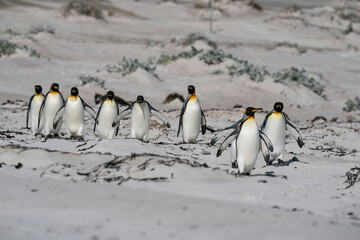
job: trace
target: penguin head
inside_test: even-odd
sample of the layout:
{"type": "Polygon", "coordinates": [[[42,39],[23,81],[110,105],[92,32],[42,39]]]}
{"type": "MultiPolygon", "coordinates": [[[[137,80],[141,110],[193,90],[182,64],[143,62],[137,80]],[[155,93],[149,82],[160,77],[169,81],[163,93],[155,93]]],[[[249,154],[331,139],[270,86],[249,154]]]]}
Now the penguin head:
{"type": "Polygon", "coordinates": [[[188,88],[188,93],[190,94],[194,94],[195,92],[195,87],[193,85],[189,85],[188,88]]]}
{"type": "Polygon", "coordinates": [[[71,90],[71,95],[74,96],[78,96],[78,92],[79,93],[77,88],[75,87],[74,86],[71,90]]]}
{"type": "Polygon", "coordinates": [[[283,108],[283,103],[281,102],[276,102],[274,105],[274,110],[277,112],[282,112],[283,108]]]}
{"type": "Polygon", "coordinates": [[[144,97],[141,95],[140,94],[137,98],[136,102],[139,103],[143,103],[144,101],[144,97]]]}
{"type": "Polygon", "coordinates": [[[35,91],[38,95],[39,94],[42,92],[42,86],[40,85],[35,85],[35,91]]]}
{"type": "Polygon", "coordinates": [[[250,117],[254,116],[254,114],[258,111],[264,110],[261,108],[247,107],[244,113],[246,113],[244,114],[250,117]]]}
{"type": "Polygon", "coordinates": [[[55,83],[54,82],[51,86],[51,90],[57,92],[59,91],[59,84],[55,83]]]}
{"type": "Polygon", "coordinates": [[[114,92],[112,91],[108,91],[107,93],[107,97],[109,100],[113,100],[114,98],[114,92]]]}

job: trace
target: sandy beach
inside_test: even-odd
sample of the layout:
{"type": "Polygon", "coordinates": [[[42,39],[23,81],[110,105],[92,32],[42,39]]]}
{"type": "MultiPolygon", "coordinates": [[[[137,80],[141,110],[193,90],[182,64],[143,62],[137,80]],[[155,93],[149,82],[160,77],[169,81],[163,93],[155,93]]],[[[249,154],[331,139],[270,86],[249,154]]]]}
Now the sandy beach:
{"type": "MultiPolygon", "coordinates": [[[[360,91],[360,1],[279,1],[214,1],[213,32],[209,32],[209,0],[184,1],[132,0],[82,1],[82,8],[70,7],[70,1],[27,0],[15,1],[0,0],[0,148],[0,239],[220,239],[281,239],[356,239],[360,234],[360,103],[356,104],[360,91]],[[131,103],[141,94],[152,106],[164,113],[172,126],[168,129],[154,118],[150,121],[149,143],[130,138],[130,118],[121,121],[119,135],[111,139],[100,139],[93,133],[94,121],[86,112],[83,140],[70,139],[63,125],[58,138],[35,136],[26,127],[26,110],[36,84],[41,84],[45,94],[54,82],[59,83],[61,92],[66,99],[75,85],[81,97],[97,112],[100,106],[95,94],[104,95],[110,90],[127,103],[131,103]],[[219,158],[216,153],[224,137],[212,147],[209,143],[217,132],[241,119],[246,107],[262,107],[264,111],[256,114],[255,118],[259,127],[276,101],[284,102],[284,111],[302,135],[305,145],[301,149],[289,133],[286,138],[284,163],[267,166],[260,152],[251,176],[237,175],[237,169],[231,168],[229,147],[219,158]],[[177,133],[182,102],[178,98],[164,104],[168,94],[176,93],[186,99],[189,84],[194,85],[209,127],[216,132],[208,131],[193,144],[185,144],[177,133]]],[[[119,111],[126,109],[127,105],[120,105],[119,111]]]]}

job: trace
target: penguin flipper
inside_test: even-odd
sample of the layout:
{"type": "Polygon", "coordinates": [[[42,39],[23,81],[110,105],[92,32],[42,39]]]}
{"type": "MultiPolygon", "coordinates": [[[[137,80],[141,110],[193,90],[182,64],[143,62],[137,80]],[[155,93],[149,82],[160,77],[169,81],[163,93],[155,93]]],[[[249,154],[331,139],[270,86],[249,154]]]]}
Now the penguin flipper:
{"type": "Polygon", "coordinates": [[[188,102],[184,103],[184,105],[181,111],[181,112],[179,120],[179,124],[178,128],[177,137],[179,136],[180,130],[182,126],[182,121],[185,110],[186,104],[188,102]]]}
{"type": "Polygon", "coordinates": [[[39,110],[38,121],[38,128],[40,127],[41,117],[42,119],[42,114],[45,104],[46,99],[49,93],[50,92],[48,92],[43,99],[41,106],[39,110]]]}
{"type": "Polygon", "coordinates": [[[103,104],[105,101],[105,99],[101,104],[99,109],[96,115],[94,126],[93,132],[95,133],[96,131],[96,125],[98,124],[98,120],[99,114],[102,108],[103,104]]]}
{"type": "Polygon", "coordinates": [[[94,119],[96,119],[97,114],[96,113],[94,109],[92,108],[80,97],[81,100],[83,105],[84,110],[94,119]]]}
{"type": "Polygon", "coordinates": [[[190,94],[189,94],[185,102],[184,103],[182,108],[181,111],[180,115],[179,124],[178,128],[177,137],[179,136],[180,130],[182,126],[182,122],[183,116],[186,110],[186,107],[192,95],[190,94]]]}
{"type": "Polygon", "coordinates": [[[269,116],[275,112],[274,110],[270,111],[265,117],[263,123],[261,127],[261,129],[262,131],[265,127],[269,116]]]}
{"type": "Polygon", "coordinates": [[[120,120],[121,120],[127,116],[131,114],[132,110],[132,106],[128,108],[123,111],[119,114],[117,115],[112,124],[112,127],[114,127],[119,124],[120,120]]]}
{"type": "Polygon", "coordinates": [[[26,128],[28,128],[29,118],[29,116],[31,108],[31,104],[33,99],[36,94],[35,94],[33,95],[32,95],[29,101],[27,112],[26,123],[26,128]]]}
{"type": "Polygon", "coordinates": [[[160,112],[156,109],[151,106],[148,102],[146,102],[148,105],[150,110],[150,114],[154,115],[156,117],[162,122],[163,122],[164,125],[166,125],[166,127],[170,128],[170,124],[167,118],[160,112]]]}
{"type": "Polygon", "coordinates": [[[224,150],[231,144],[238,135],[240,131],[240,126],[236,128],[223,142],[220,146],[217,152],[217,157],[219,157],[224,150]]]}
{"type": "Polygon", "coordinates": [[[236,129],[237,126],[241,123],[243,119],[241,119],[234,124],[230,126],[225,128],[222,130],[211,139],[210,145],[214,146],[213,145],[220,139],[218,138],[221,138],[227,135],[228,134],[227,130],[231,130],[236,129]]]}
{"type": "Polygon", "coordinates": [[[285,114],[286,131],[287,129],[296,140],[298,144],[298,145],[301,149],[304,145],[303,139],[302,138],[299,132],[293,124],[289,121],[287,116],[285,114]]]}
{"type": "Polygon", "coordinates": [[[259,133],[260,137],[263,141],[268,149],[272,152],[273,152],[273,145],[267,135],[260,130],[259,129],[259,133]]]}
{"type": "Polygon", "coordinates": [[[201,108],[201,116],[202,114],[201,119],[201,129],[203,136],[206,132],[206,118],[201,108]]]}
{"type": "Polygon", "coordinates": [[[53,122],[53,127],[55,130],[57,126],[65,112],[65,106],[62,106],[58,111],[55,116],[53,122]]]}

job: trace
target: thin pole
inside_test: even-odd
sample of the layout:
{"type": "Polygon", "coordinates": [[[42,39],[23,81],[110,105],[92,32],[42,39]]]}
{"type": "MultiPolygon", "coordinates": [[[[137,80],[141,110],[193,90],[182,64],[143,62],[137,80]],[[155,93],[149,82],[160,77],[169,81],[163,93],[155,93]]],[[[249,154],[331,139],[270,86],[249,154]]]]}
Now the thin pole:
{"type": "Polygon", "coordinates": [[[210,33],[214,32],[213,31],[213,0],[210,0],[210,33]]]}

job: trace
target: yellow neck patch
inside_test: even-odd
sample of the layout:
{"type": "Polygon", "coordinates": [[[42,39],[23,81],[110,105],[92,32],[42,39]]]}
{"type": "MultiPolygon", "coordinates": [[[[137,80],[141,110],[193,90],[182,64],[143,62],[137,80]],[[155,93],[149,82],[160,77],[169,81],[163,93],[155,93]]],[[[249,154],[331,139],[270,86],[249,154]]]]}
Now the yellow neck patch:
{"type": "Polygon", "coordinates": [[[59,93],[55,91],[51,91],[53,92],[50,92],[50,94],[57,94],[59,93]]]}
{"type": "Polygon", "coordinates": [[[78,96],[76,96],[70,95],[69,98],[71,100],[77,100],[78,96]]]}
{"type": "Polygon", "coordinates": [[[282,119],[283,118],[283,114],[280,112],[274,112],[273,115],[272,113],[270,117],[274,119],[282,119]]]}
{"type": "Polygon", "coordinates": [[[190,101],[194,101],[198,99],[197,98],[196,94],[192,94],[191,99],[190,97],[190,101]]]}

